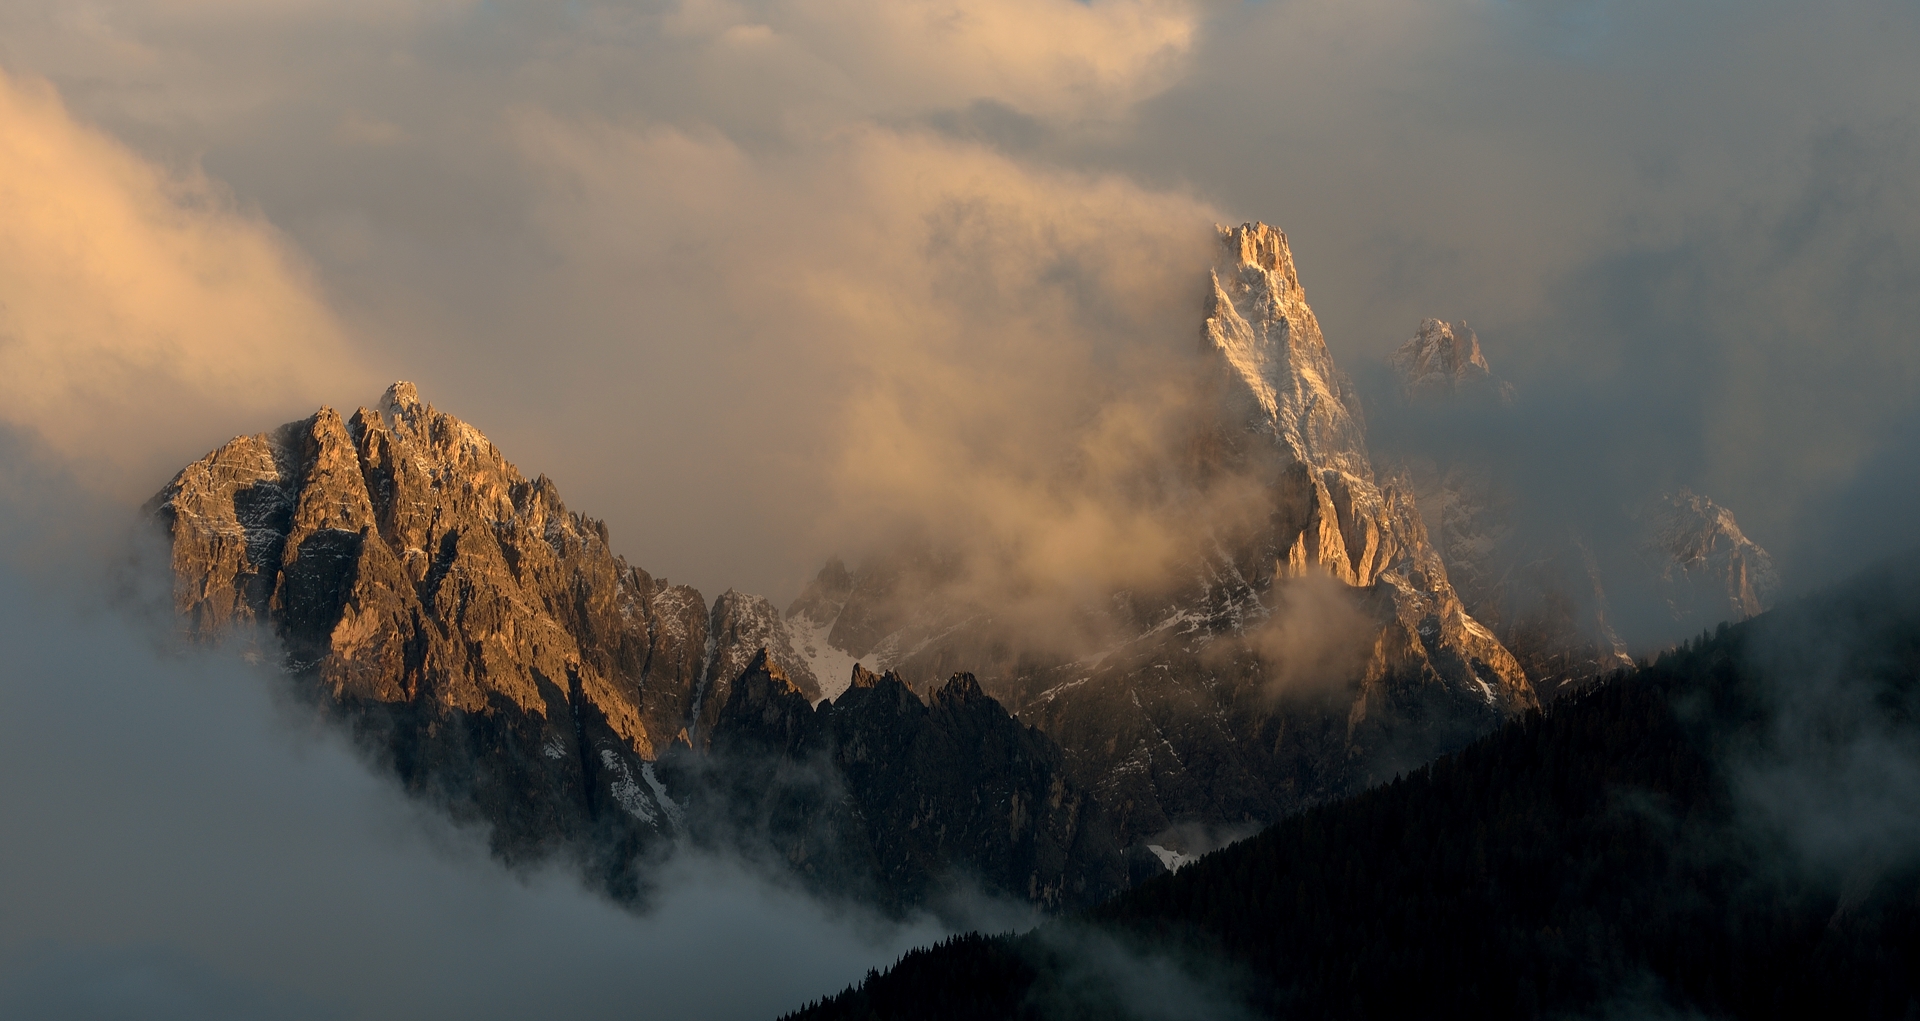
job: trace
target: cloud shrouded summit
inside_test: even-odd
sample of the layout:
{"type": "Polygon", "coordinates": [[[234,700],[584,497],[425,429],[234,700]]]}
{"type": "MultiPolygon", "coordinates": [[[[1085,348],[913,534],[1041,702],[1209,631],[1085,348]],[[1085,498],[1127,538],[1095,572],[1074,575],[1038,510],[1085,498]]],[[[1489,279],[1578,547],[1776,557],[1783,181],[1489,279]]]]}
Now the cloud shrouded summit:
{"type": "MultiPolygon", "coordinates": [[[[1259,219],[1287,225],[1334,359],[1361,378],[1428,316],[1469,321],[1520,397],[1492,441],[1554,522],[1683,485],[1713,494],[1778,561],[1788,590],[1838,576],[1908,540],[1884,524],[1910,517],[1920,436],[1920,205],[1919,17],[1911,4],[1412,3],[910,2],[835,0],[438,4],[23,0],[0,8],[0,372],[6,477],[36,525],[8,528],[8,563],[93,565],[48,549],[47,537],[109,528],[117,509],[64,500],[40,481],[74,471],[131,500],[225,438],[411,377],[608,521],[622,551],[679,582],[787,596],[825,559],[912,529],[982,538],[1039,588],[1067,578],[1119,583],[1165,559],[1156,520],[1133,513],[1130,467],[1160,449],[1203,308],[1210,224],[1259,219]]],[[[140,652],[67,670],[61,642],[108,648],[95,632],[17,615],[4,697],[67,723],[62,703],[92,678],[190,684],[140,652]]],[[[111,895],[167,885],[80,882],[121,876],[118,828],[87,844],[105,857],[93,877],[56,869],[74,841],[8,845],[74,899],[42,907],[73,941],[164,932],[173,900],[127,924],[111,895]]],[[[72,821],[76,804],[113,814],[116,776],[45,769],[45,762],[123,762],[129,776],[200,776],[201,761],[34,758],[90,746],[57,729],[13,744],[21,775],[52,776],[17,817],[72,821]]],[[[23,608],[40,596],[32,577],[8,590],[23,608]]],[[[105,745],[159,756],[181,744],[105,745]]],[[[1370,402],[1373,437],[1395,424],[1370,402]]],[[[260,713],[234,725],[270,734],[260,713]]]]}
{"type": "MultiPolygon", "coordinates": [[[[1714,492],[1793,577],[1836,573],[1872,554],[1859,526],[1899,505],[1873,465],[1912,446],[1917,174],[1910,6],[1852,2],[1817,13],[1773,2],[1714,12],[1624,1],[1596,6],[1294,2],[1240,6],[1136,0],[882,4],[819,0],[740,3],[213,6],[125,0],[72,11],[33,2],[0,13],[0,59],[14,76],[44,76],[73,114],[179,178],[223,182],[245,222],[269,224],[313,269],[293,308],[319,300],[380,378],[417,378],[551,474],[666,574],[711,588],[794,593],[823,556],[871,535],[873,489],[917,518],[942,515],[952,491],[987,491],[1028,472],[1025,442],[1080,428],[1120,393],[1145,393],[1160,376],[1152,345],[1186,346],[1208,223],[1261,219],[1288,226],[1337,357],[1351,373],[1385,357],[1425,315],[1469,320],[1519,393],[1536,484],[1565,491],[1568,514],[1629,485],[1714,492]]],[[[170,365],[220,350],[223,386],[257,395],[297,378],[339,404],[379,381],[313,370],[319,348],[293,342],[305,314],[280,317],[255,349],[221,347],[221,329],[192,329],[170,365]],[[233,366],[290,356],[306,368],[241,385],[233,366]]],[[[186,452],[248,426],[181,421],[186,452]]]]}

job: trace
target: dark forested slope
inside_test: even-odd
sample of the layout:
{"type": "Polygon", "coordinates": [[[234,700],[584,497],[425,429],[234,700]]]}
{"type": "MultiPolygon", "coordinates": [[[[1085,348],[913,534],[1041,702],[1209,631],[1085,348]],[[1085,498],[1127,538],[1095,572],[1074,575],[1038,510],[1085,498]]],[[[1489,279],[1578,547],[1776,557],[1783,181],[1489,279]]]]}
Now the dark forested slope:
{"type": "Polygon", "coordinates": [[[1172,875],[1153,880],[1085,914],[1018,937],[964,938],[907,956],[892,970],[794,1016],[805,1019],[1180,1016],[1132,1002],[1101,979],[1127,970],[1074,959],[1090,930],[1137,961],[1231,961],[1234,1001],[1253,1014],[1294,1018],[1661,1016],[1671,1012],[1733,1017],[1920,1017],[1920,577],[1920,559],[1906,558],[1848,585],[1699,640],[1542,714],[1533,713],[1455,755],[1350,800],[1304,812],[1172,875]]]}

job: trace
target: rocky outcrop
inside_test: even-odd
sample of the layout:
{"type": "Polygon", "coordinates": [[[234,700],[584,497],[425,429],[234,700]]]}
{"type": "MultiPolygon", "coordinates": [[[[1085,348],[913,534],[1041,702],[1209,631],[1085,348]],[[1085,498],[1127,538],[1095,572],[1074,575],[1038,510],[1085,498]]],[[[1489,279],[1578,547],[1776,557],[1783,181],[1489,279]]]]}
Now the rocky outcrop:
{"type": "Polygon", "coordinates": [[[715,648],[704,682],[697,694],[693,718],[693,739],[703,748],[709,743],[718,717],[729,700],[731,685],[756,658],[771,656],[774,663],[782,666],[782,674],[810,705],[821,698],[821,687],[811,670],[811,661],[796,650],[794,637],[779,611],[765,598],[729,590],[715,600],[709,625],[715,648]]]}
{"type": "Polygon", "coordinates": [[[1388,361],[1400,381],[1401,395],[1411,403],[1469,400],[1504,405],[1512,405],[1515,394],[1510,384],[1495,377],[1480,348],[1477,336],[1464,322],[1450,324],[1430,317],[1422,321],[1415,336],[1405,343],[1388,361]]]}
{"type": "Polygon", "coordinates": [[[1771,608],[1780,583],[1769,554],[1743,534],[1731,511],[1708,498],[1684,489],[1664,496],[1642,517],[1646,538],[1641,549],[1657,578],[1663,600],[1674,620],[1690,629],[1729,620],[1740,621],[1771,608]]]}
{"type": "Polygon", "coordinates": [[[906,548],[876,556],[846,577],[827,571],[788,613],[814,620],[837,604],[829,640],[919,683],[960,668],[976,672],[984,688],[1061,744],[1073,775],[1117,818],[1123,842],[1194,850],[1179,834],[1232,832],[1384,778],[1459,745],[1536,703],[1524,672],[1495,636],[1471,617],[1456,596],[1404,479],[1377,477],[1366,447],[1364,419],[1352,385],[1336,368],[1303,290],[1284,233],[1263,224],[1221,230],[1200,337],[1202,399],[1181,462],[1163,467],[1192,507],[1196,555],[1157,588],[1119,592],[1083,613],[1102,618],[1090,631],[1115,637],[1073,659],[1022,644],[1017,631],[994,619],[994,609],[946,598],[941,579],[958,571],[936,552],[906,548]],[[1206,514],[1209,500],[1229,492],[1257,494],[1252,513],[1206,514]]]}
{"type": "Polygon", "coordinates": [[[923,698],[897,676],[855,668],[846,690],[815,707],[779,666],[761,654],[741,674],[716,718],[711,756],[671,755],[664,765],[671,782],[692,792],[688,806],[697,831],[741,851],[771,853],[822,892],[856,891],[892,910],[941,902],[944,895],[973,890],[1020,898],[1049,909],[1088,905],[1124,888],[1130,875],[1109,821],[1096,803],[1069,778],[1060,749],[1044,735],[1022,724],[982,691],[972,675],[958,674],[923,698]]]}
{"type": "Polygon", "coordinates": [[[798,873],[903,910],[964,877],[1049,907],[1083,903],[1117,888],[1111,829],[1065,777],[1058,748],[1016,722],[975,687],[949,685],[928,707],[895,678],[877,678],[844,661],[854,686],[821,708],[811,631],[793,628],[766,599],[729,590],[708,606],[698,591],[656,579],[612,553],[605,524],[568,511],[548,478],[525,479],[475,428],[422,402],[412,384],[395,383],[378,406],[343,418],[330,408],[266,434],[235,439],[179,473],[147,507],[169,536],[176,608],[189,635],[212,641],[252,629],[276,644],[286,669],[413,792],[489,829],[495,851],[510,863],[571,855],[609,892],[629,900],[644,892],[646,862],[678,840],[710,841],[752,830],[798,873]],[[856,797],[808,797],[844,788],[856,797]]]}

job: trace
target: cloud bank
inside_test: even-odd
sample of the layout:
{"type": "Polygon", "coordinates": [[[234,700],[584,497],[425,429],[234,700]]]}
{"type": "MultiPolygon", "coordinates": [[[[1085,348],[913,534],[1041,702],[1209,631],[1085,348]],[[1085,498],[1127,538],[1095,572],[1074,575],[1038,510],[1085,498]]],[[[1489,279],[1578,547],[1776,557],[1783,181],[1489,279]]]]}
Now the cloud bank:
{"type": "Polygon", "coordinates": [[[50,84],[0,73],[0,264],[0,414],[8,425],[30,430],[60,455],[93,466],[100,481],[129,496],[132,471],[153,471],[185,452],[183,434],[223,428],[240,417],[282,416],[335,385],[370,382],[298,258],[263,218],[243,212],[222,186],[195,170],[170,173],[71,117],[50,84]]]}
{"type": "MultiPolygon", "coordinates": [[[[0,63],[53,81],[76,112],[164,166],[201,164],[308,257],[338,320],[383,375],[412,378],[612,527],[632,559],[678,579],[787,597],[833,551],[870,532],[857,494],[938,518],[954,499],[1028,472],[1027,440],[1057,438],[1063,420],[1159,373],[1115,369],[1126,352],[1185,352],[1198,317],[1197,240],[1211,221],[1267,220],[1287,227],[1338,362],[1360,374],[1430,315],[1473,322],[1497,370],[1519,384],[1524,422],[1511,442],[1540,487],[1567,490],[1563,510],[1686,484],[1733,508],[1750,534],[1782,560],[1791,588],[1839,576],[1876,553],[1861,533],[1898,506],[1872,467],[1912,442],[1916,249],[1916,16],[1908,4],[1860,0],[1813,12],[1793,4],[1378,2],[732,2],[248,5],[106,0],[83,8],[30,1],[0,14],[0,63]],[[957,482],[925,484],[936,463],[957,482]]],[[[200,449],[265,422],[238,413],[190,428],[200,449]]],[[[378,386],[319,381],[331,402],[359,404],[378,386]]]]}
{"type": "Polygon", "coordinates": [[[828,554],[912,528],[973,536],[1047,597],[1128,582],[1169,558],[1162,516],[1139,513],[1137,466],[1164,446],[1197,330],[1210,223],[1260,219],[1286,226],[1337,361],[1358,374],[1430,315],[1473,322],[1496,369],[1519,384],[1518,422],[1496,436],[1557,514],[1687,484],[1730,506],[1798,588],[1842,575],[1907,541],[1885,524],[1910,517],[1920,412],[1920,119],[1920,13],[1892,0],[1829,5],[1277,0],[1271,3],[672,0],[626,4],[21,0],[0,10],[0,467],[8,482],[5,698],[10,811],[34,824],[9,848],[8,933],[3,998],[21,1011],[112,1011],[116,999],[58,1000],[73,973],[111,974],[219,1016],[209,997],[376,1017],[391,1004],[527,1007],[503,983],[560,999],[597,989],[663,1010],[765,1011],[753,988],[666,993],[709,943],[660,935],[761,926],[774,971],[823,979],[888,944],[770,891],[705,872],[649,928],[552,883],[514,888],[420,846],[406,812],[323,737],[292,755],[254,678],[232,664],[156,659],[137,633],[47,607],[94,599],[86,558],[174,468],[218,443],[330,404],[353,407],[401,376],[488,432],[526,471],[552,474],[575,508],[610,519],[617,549],[657,574],[788,598],[828,554]],[[397,906],[399,921],[361,948],[338,934],[397,906]],[[511,970],[552,960],[551,986],[511,970]],[[75,476],[119,501],[81,498],[75,476]]]}
{"type": "MultiPolygon", "coordinates": [[[[644,916],[622,912],[557,870],[513,878],[487,856],[483,834],[452,830],[364,765],[338,733],[296,708],[279,674],[220,651],[179,652],[120,611],[101,606],[110,571],[92,532],[63,539],[10,488],[0,518],[9,547],[41,543],[38,563],[0,563],[0,646],[8,649],[0,695],[0,806],[10,823],[0,854],[0,1013],[13,1019],[516,1018],[551,1015],[764,1018],[839,987],[942,932],[930,923],[890,924],[818,904],[733,862],[685,854],[665,866],[658,900],[644,916]]],[[[62,489],[66,514],[92,514],[86,491],[50,473],[38,481],[62,489]]]]}

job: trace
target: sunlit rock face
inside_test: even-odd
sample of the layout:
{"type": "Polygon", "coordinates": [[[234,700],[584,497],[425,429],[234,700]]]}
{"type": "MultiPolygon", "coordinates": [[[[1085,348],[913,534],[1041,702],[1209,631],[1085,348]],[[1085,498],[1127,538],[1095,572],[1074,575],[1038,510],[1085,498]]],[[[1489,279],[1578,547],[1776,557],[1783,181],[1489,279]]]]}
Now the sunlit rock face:
{"type": "Polygon", "coordinates": [[[237,438],[180,472],[150,505],[171,539],[176,608],[194,636],[213,640],[240,625],[253,625],[277,638],[288,668],[344,714],[408,785],[492,826],[495,848],[511,861],[591,846],[604,879],[620,885],[632,852],[670,827],[671,811],[648,777],[648,763],[682,728],[708,668],[709,614],[698,591],[661,582],[609,552],[604,524],[567,511],[548,479],[526,480],[477,429],[424,403],[411,383],[398,383],[379,402],[344,419],[330,408],[269,433],[237,438]]]}
{"type": "Polygon", "coordinates": [[[656,579],[611,552],[604,524],[567,511],[549,479],[526,480],[477,429],[424,403],[411,383],[397,383],[378,405],[344,419],[330,408],[266,434],[235,439],[182,471],[148,506],[169,537],[176,609],[190,636],[215,641],[251,631],[275,645],[286,669],[417,794],[491,830],[494,850],[511,863],[570,855],[608,892],[627,900],[644,894],[648,862],[682,839],[779,860],[821,888],[906,912],[964,882],[1055,909],[1089,903],[1124,886],[1127,875],[1108,821],[1064,772],[1058,747],[1010,717],[969,682],[940,689],[929,705],[896,678],[877,679],[844,657],[818,655],[824,632],[803,618],[795,628],[764,598],[728,590],[708,606],[698,591],[656,579]],[[807,823],[741,830],[741,820],[797,811],[807,823]],[[775,739],[781,711],[813,735],[797,743],[775,739]],[[815,666],[836,668],[838,699],[824,704],[815,666]],[[817,819],[805,808],[822,789],[854,794],[829,799],[817,819]],[[760,785],[761,772],[813,783],[760,785]]]}
{"type": "Polygon", "coordinates": [[[986,690],[1059,741],[1077,778],[1119,819],[1124,840],[1190,851],[1198,833],[1229,833],[1391,776],[1463,743],[1536,702],[1523,670],[1496,637],[1464,610],[1404,481],[1377,477],[1366,448],[1364,422],[1352,385],[1336,368],[1299,280],[1285,234],[1263,224],[1221,230],[1198,329],[1196,414],[1179,463],[1163,466],[1197,506],[1221,492],[1254,493],[1249,514],[1194,514],[1195,553],[1158,586],[1121,591],[1076,610],[1105,641],[1065,654],[1033,646],[991,606],[957,597],[949,579],[965,574],[966,564],[938,550],[908,547],[875,557],[851,572],[832,563],[788,613],[828,632],[829,644],[919,683],[960,668],[975,672],[986,690]]]}

